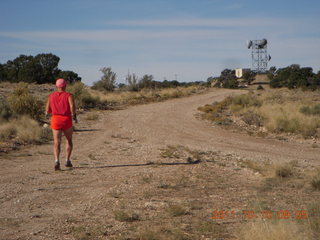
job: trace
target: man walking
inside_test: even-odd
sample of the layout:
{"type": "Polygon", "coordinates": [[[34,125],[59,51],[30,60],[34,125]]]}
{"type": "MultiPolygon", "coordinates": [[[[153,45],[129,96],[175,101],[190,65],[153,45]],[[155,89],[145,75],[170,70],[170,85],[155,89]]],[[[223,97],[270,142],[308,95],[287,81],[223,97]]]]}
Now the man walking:
{"type": "Polygon", "coordinates": [[[67,83],[63,78],[56,80],[56,84],[57,90],[49,95],[48,100],[46,106],[46,116],[51,113],[52,114],[51,123],[51,128],[53,133],[54,143],[54,155],[55,159],[54,170],[61,170],[60,165],[60,147],[61,143],[62,133],[64,133],[66,140],[66,151],[67,153],[65,167],[71,167],[73,166],[70,159],[73,147],[72,136],[73,133],[72,122],[73,119],[77,124],[76,108],[73,95],[65,91],[66,89],[67,83]]]}

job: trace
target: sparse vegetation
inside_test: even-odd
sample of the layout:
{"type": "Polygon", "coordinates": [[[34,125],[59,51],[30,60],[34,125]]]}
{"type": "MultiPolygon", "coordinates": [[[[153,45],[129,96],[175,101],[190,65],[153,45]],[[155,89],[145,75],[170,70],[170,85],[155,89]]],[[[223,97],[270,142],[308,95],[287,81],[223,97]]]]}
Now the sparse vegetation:
{"type": "Polygon", "coordinates": [[[40,142],[43,140],[47,139],[49,137],[47,133],[42,129],[36,121],[26,116],[24,116],[17,119],[11,120],[10,122],[2,123],[0,126],[0,139],[4,141],[12,140],[12,141],[25,144],[26,143],[31,143],[40,142]]]}
{"type": "Polygon", "coordinates": [[[198,108],[205,113],[201,116],[206,119],[210,119],[206,113],[210,112],[211,120],[214,122],[219,115],[218,121],[224,121],[228,120],[231,124],[230,118],[230,114],[232,115],[233,123],[250,132],[254,131],[261,135],[267,133],[283,134],[290,133],[303,136],[305,138],[315,137],[320,138],[320,118],[318,113],[320,108],[318,104],[314,104],[320,100],[318,92],[308,92],[308,94],[300,90],[288,90],[283,89],[279,90],[265,91],[262,93],[255,93],[251,92],[233,97],[227,100],[220,102],[225,107],[221,108],[217,108],[214,106],[219,106],[217,103],[198,108]]]}
{"type": "Polygon", "coordinates": [[[300,112],[304,114],[309,116],[316,115],[320,115],[320,104],[317,104],[313,106],[304,106],[300,108],[300,112]]]}
{"type": "Polygon", "coordinates": [[[117,221],[124,222],[131,222],[136,221],[140,219],[140,216],[136,213],[128,213],[127,211],[123,210],[116,210],[112,213],[114,213],[114,216],[117,221]]]}
{"type": "Polygon", "coordinates": [[[211,104],[208,104],[202,107],[199,107],[198,110],[203,112],[203,114],[201,116],[203,119],[212,121],[213,122],[217,124],[224,125],[230,124],[231,120],[229,119],[225,113],[226,109],[228,108],[231,103],[231,98],[227,98],[220,102],[216,102],[210,105],[211,104]]]}
{"type": "Polygon", "coordinates": [[[309,218],[310,226],[312,233],[312,239],[319,239],[320,237],[320,205],[318,201],[317,203],[311,204],[308,208],[308,214],[309,218]]]}
{"type": "Polygon", "coordinates": [[[239,239],[244,240],[252,240],[256,239],[263,240],[273,240],[284,239],[297,240],[306,239],[305,234],[299,230],[299,226],[297,223],[290,221],[279,221],[273,222],[269,220],[262,220],[258,221],[252,221],[243,226],[242,227],[238,235],[239,239]]]}
{"type": "Polygon", "coordinates": [[[161,89],[146,89],[139,91],[116,91],[106,94],[104,92],[92,90],[89,91],[92,96],[95,96],[100,99],[101,103],[100,102],[101,108],[112,108],[117,106],[126,105],[132,105],[162,101],[173,98],[177,98],[189,96],[193,94],[205,92],[206,88],[201,86],[190,86],[188,87],[165,88],[161,89]]]}
{"type": "MultiPolygon", "coordinates": [[[[16,117],[23,115],[27,115],[36,120],[40,121],[43,117],[44,111],[43,112],[44,107],[44,103],[40,100],[32,95],[28,89],[28,85],[24,83],[20,83],[17,87],[13,92],[13,93],[9,95],[8,100],[8,105],[13,116],[16,117]]],[[[5,107],[4,110],[5,112],[5,107]]]]}
{"type": "Polygon", "coordinates": [[[277,165],[275,171],[276,176],[283,178],[285,178],[289,177],[293,175],[293,166],[290,164],[280,164],[282,165],[277,165]]]}
{"type": "Polygon", "coordinates": [[[73,226],[71,229],[72,234],[76,240],[93,240],[107,235],[107,227],[105,226],[91,226],[90,228],[82,225],[78,225],[80,226],[73,226]]]}
{"type": "Polygon", "coordinates": [[[99,119],[99,115],[96,113],[90,113],[86,116],[86,120],[93,121],[95,121],[99,119]]]}
{"type": "Polygon", "coordinates": [[[99,103],[100,103],[99,97],[95,96],[91,94],[90,93],[88,89],[84,84],[80,82],[76,82],[76,83],[68,85],[67,87],[67,91],[73,94],[77,108],[95,108],[99,107],[99,103]]]}
{"type": "Polygon", "coordinates": [[[167,210],[168,214],[173,217],[184,216],[182,215],[188,214],[188,212],[183,206],[179,205],[172,205],[167,208],[167,210]]]}
{"type": "Polygon", "coordinates": [[[314,189],[319,190],[320,190],[320,170],[318,170],[316,174],[312,177],[311,181],[311,185],[314,189]]]}

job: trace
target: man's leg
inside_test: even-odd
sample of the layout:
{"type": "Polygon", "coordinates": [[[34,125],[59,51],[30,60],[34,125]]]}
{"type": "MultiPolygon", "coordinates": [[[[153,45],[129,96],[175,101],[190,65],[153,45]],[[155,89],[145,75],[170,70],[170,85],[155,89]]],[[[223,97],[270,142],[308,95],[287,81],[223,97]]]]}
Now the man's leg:
{"type": "Polygon", "coordinates": [[[60,169],[60,164],[59,162],[61,141],[62,131],[60,130],[56,130],[52,129],[54,142],[54,147],[53,151],[54,149],[55,165],[55,169],[58,170],[60,169]]]}
{"type": "Polygon", "coordinates": [[[67,141],[66,142],[66,148],[67,156],[66,160],[67,162],[66,161],[66,166],[71,167],[72,167],[71,161],[70,159],[73,148],[72,136],[73,132],[73,128],[72,127],[68,129],[63,131],[67,141]]]}

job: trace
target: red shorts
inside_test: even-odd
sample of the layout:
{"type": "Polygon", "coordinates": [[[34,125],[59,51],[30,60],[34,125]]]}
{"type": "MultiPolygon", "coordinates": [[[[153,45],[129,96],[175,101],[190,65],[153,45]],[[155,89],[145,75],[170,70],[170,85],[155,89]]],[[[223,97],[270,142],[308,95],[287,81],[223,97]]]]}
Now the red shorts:
{"type": "Polygon", "coordinates": [[[72,117],[70,116],[57,115],[53,115],[51,119],[51,128],[55,130],[66,130],[72,127],[72,117]]]}

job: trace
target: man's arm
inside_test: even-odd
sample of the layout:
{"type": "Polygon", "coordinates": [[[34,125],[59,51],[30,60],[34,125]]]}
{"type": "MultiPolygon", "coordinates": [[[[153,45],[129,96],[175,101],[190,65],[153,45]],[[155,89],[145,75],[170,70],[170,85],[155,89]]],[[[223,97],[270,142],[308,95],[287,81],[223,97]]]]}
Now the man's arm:
{"type": "Polygon", "coordinates": [[[47,102],[45,108],[45,112],[46,118],[50,112],[51,114],[50,103],[50,99],[48,96],[47,102]]]}
{"type": "Polygon", "coordinates": [[[77,124],[78,120],[77,122],[76,110],[76,107],[73,95],[70,95],[68,99],[70,107],[71,112],[73,119],[77,124]]]}

